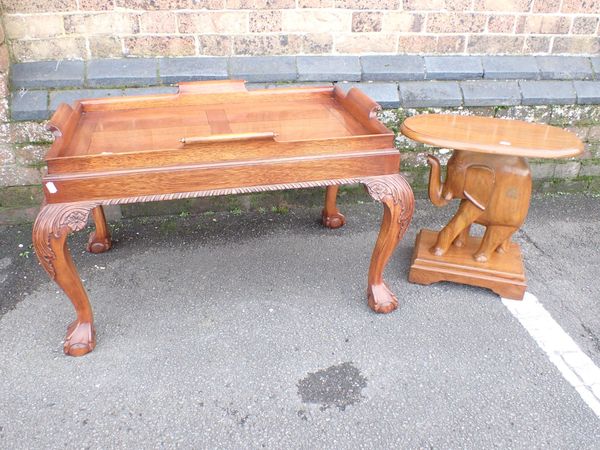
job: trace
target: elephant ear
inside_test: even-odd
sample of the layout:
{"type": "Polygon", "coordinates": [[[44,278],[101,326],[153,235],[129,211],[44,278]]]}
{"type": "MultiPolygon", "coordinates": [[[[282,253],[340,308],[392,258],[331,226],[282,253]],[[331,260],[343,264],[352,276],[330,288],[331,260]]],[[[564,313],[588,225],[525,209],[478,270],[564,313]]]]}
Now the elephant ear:
{"type": "Polygon", "coordinates": [[[495,177],[493,170],[488,167],[480,165],[473,165],[467,168],[465,176],[464,192],[463,193],[465,197],[481,210],[485,210],[488,204],[494,189],[495,177]]]}

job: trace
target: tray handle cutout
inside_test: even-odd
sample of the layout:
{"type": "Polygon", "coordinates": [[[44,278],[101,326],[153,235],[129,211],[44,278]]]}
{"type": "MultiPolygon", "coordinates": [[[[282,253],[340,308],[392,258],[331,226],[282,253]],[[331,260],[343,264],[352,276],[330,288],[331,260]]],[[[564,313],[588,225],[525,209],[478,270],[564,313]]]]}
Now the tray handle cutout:
{"type": "Polygon", "coordinates": [[[64,133],[73,110],[69,105],[65,103],[61,103],[46,125],[46,129],[52,132],[55,137],[61,137],[64,133]]]}

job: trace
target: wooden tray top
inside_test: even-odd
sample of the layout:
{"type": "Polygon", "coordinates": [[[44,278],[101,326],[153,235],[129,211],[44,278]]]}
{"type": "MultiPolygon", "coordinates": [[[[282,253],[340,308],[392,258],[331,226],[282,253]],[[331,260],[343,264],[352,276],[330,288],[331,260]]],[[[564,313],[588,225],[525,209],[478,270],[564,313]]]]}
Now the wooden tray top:
{"type": "Polygon", "coordinates": [[[402,133],[413,140],[438,147],[484,153],[541,158],[562,158],[580,155],[583,151],[583,143],[572,133],[559,128],[542,124],[537,124],[514,120],[472,116],[464,116],[444,114],[426,114],[411,117],[405,120],[401,128],[402,133]]]}
{"type": "Polygon", "coordinates": [[[347,95],[339,88],[325,87],[266,89],[247,91],[243,81],[226,81],[180,83],[178,94],[165,94],[80,100],[72,108],[62,103],[50,122],[50,127],[57,130],[58,138],[46,156],[49,174],[102,171],[114,169],[152,167],[194,162],[200,163],[255,160],[270,157],[285,157],[316,154],[335,154],[368,149],[373,150],[393,147],[393,133],[373,118],[378,105],[357,89],[352,89],[347,95]]]}
{"type": "Polygon", "coordinates": [[[48,171],[43,180],[46,202],[51,203],[101,199],[119,199],[143,196],[267,186],[274,188],[292,184],[331,181],[320,185],[336,184],[335,180],[346,180],[399,173],[400,154],[394,145],[394,134],[376,119],[379,105],[355,87],[346,94],[338,87],[281,88],[247,91],[243,81],[181,82],[178,93],[83,100],[77,101],[72,107],[61,104],[47,125],[57,138],[46,156],[48,171]]]}

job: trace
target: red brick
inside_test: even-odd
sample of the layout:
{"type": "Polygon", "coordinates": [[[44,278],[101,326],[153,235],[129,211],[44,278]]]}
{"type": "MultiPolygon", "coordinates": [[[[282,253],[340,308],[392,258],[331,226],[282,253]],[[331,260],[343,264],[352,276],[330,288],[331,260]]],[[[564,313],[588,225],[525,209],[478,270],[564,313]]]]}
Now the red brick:
{"type": "Polygon", "coordinates": [[[465,36],[455,36],[438,36],[436,46],[436,53],[463,53],[465,46],[465,36]]]}
{"type": "Polygon", "coordinates": [[[73,11],[77,10],[77,4],[76,0],[2,0],[3,10],[4,13],[40,13],[62,11],[73,11]]]}
{"type": "Polygon", "coordinates": [[[474,35],[469,37],[469,40],[467,46],[467,52],[477,54],[518,54],[522,53],[524,42],[524,37],[520,36],[484,35],[474,35]]]}
{"type": "Polygon", "coordinates": [[[435,53],[437,49],[437,36],[404,36],[400,35],[398,43],[398,53],[403,54],[435,53]]]}
{"type": "Polygon", "coordinates": [[[278,32],[282,31],[282,12],[279,10],[259,10],[250,12],[249,17],[249,32],[278,32]]]}
{"type": "Polygon", "coordinates": [[[123,55],[122,43],[120,38],[113,36],[92,36],[88,38],[89,46],[92,58],[107,58],[122,57],[123,55]]]}
{"type": "Polygon", "coordinates": [[[0,98],[3,98],[8,97],[9,93],[10,93],[9,88],[8,74],[7,73],[4,73],[0,74],[0,98]]]}
{"type": "Polygon", "coordinates": [[[14,41],[10,43],[14,59],[18,62],[42,60],[71,59],[86,59],[88,56],[84,38],[65,37],[61,38],[40,40],[14,41]]]}
{"type": "Polygon", "coordinates": [[[551,38],[543,36],[526,36],[524,45],[523,54],[546,54],[550,52],[550,48],[551,38]]]}
{"type": "Polygon", "coordinates": [[[10,64],[10,58],[7,45],[3,44],[1,45],[0,46],[0,73],[5,73],[8,71],[10,64]]]}
{"type": "Polygon", "coordinates": [[[572,34],[595,34],[598,27],[599,18],[595,17],[580,16],[573,19],[572,34]]]}
{"type": "Polygon", "coordinates": [[[49,145],[28,145],[16,147],[14,151],[16,159],[16,163],[20,165],[25,166],[37,165],[42,162],[45,155],[49,148],[49,145]]]}
{"type": "Polygon", "coordinates": [[[79,9],[86,11],[95,11],[110,10],[114,9],[115,5],[115,0],[79,0],[79,9]]]}
{"type": "Polygon", "coordinates": [[[585,13],[598,14],[600,9],[597,0],[563,0],[561,11],[567,13],[585,13]]]}
{"type": "Polygon", "coordinates": [[[339,8],[352,9],[375,9],[379,10],[384,9],[399,9],[401,2],[400,0],[335,0],[335,7],[339,8]]]}
{"type": "Polygon", "coordinates": [[[486,16],[481,14],[459,13],[429,13],[426,23],[426,28],[428,32],[435,33],[476,33],[483,32],[485,28],[486,16]]]}
{"type": "Polygon", "coordinates": [[[298,0],[298,7],[301,8],[330,8],[334,7],[335,3],[335,0],[298,0]]]}
{"type": "Polygon", "coordinates": [[[390,11],[392,12],[387,12],[383,15],[382,26],[382,32],[421,32],[424,22],[424,15],[402,11],[390,11]]]}
{"type": "Polygon", "coordinates": [[[549,13],[558,12],[560,7],[561,0],[534,0],[532,8],[532,12],[537,13],[549,13]]]}
{"type": "Polygon", "coordinates": [[[57,15],[30,15],[26,16],[14,15],[4,15],[4,27],[6,34],[9,39],[47,38],[62,35],[64,32],[62,15],[56,14],[57,15]]]}
{"type": "Polygon", "coordinates": [[[260,35],[234,36],[234,45],[233,50],[235,55],[276,55],[295,54],[299,53],[302,47],[302,41],[300,36],[296,35],[260,35]]]}
{"type": "Polygon", "coordinates": [[[402,4],[404,10],[422,11],[435,10],[442,10],[446,9],[446,0],[403,0],[403,6],[402,4]]]}
{"type": "Polygon", "coordinates": [[[382,18],[383,14],[380,12],[364,12],[354,12],[352,16],[352,32],[377,32],[382,31],[382,18]]]}
{"type": "Polygon", "coordinates": [[[13,151],[12,146],[2,143],[0,143],[0,166],[4,166],[11,165],[15,163],[15,157],[13,151]]]}
{"type": "Polygon", "coordinates": [[[226,0],[225,4],[225,8],[230,9],[276,9],[295,8],[295,0],[226,0]]]}
{"type": "Polygon", "coordinates": [[[138,17],[136,14],[109,12],[103,12],[95,14],[85,14],[69,15],[65,16],[64,25],[66,34],[82,34],[93,35],[108,34],[112,35],[117,34],[132,34],[139,33],[139,26],[138,17]]]}
{"type": "Polygon", "coordinates": [[[231,36],[223,35],[200,35],[199,38],[200,55],[220,56],[229,56],[233,54],[233,39],[231,36]]]}
{"type": "Polygon", "coordinates": [[[532,0],[475,0],[474,7],[475,10],[488,11],[517,12],[529,12],[532,0]]]}
{"type": "Polygon", "coordinates": [[[220,11],[218,12],[208,11],[201,12],[183,13],[178,14],[179,29],[179,33],[218,34],[246,33],[248,28],[248,12],[244,11],[220,11]]]}
{"type": "Polygon", "coordinates": [[[312,33],[335,32],[351,32],[352,12],[344,10],[329,10],[311,9],[301,10],[286,10],[282,11],[282,23],[283,31],[288,32],[312,33]]]}
{"type": "Polygon", "coordinates": [[[516,16],[508,15],[493,15],[489,17],[487,26],[488,32],[497,33],[508,33],[512,32],[515,26],[516,16]]]}
{"type": "Polygon", "coordinates": [[[596,54],[600,53],[600,37],[555,37],[552,49],[552,53],[561,54],[596,54]]]}
{"type": "Polygon", "coordinates": [[[354,33],[352,34],[339,35],[335,41],[335,51],[347,54],[372,53],[394,53],[396,50],[396,38],[392,35],[383,33],[369,34],[360,34],[354,33]]]}
{"type": "Polygon", "coordinates": [[[565,34],[569,32],[571,22],[570,18],[563,16],[557,16],[536,15],[527,17],[525,23],[524,32],[528,34],[565,34]]]}
{"type": "Polygon", "coordinates": [[[194,38],[189,36],[134,36],[134,37],[124,37],[124,45],[126,54],[134,56],[188,56],[196,54],[196,48],[194,38]]]}
{"type": "Polygon", "coordinates": [[[165,10],[200,9],[224,9],[225,0],[154,0],[150,1],[146,0],[116,0],[116,6],[121,8],[141,10],[165,10]]]}
{"type": "Polygon", "coordinates": [[[162,34],[177,33],[177,22],[175,13],[166,11],[147,11],[140,15],[140,31],[143,33],[162,34]]]}
{"type": "Polygon", "coordinates": [[[321,33],[317,34],[308,34],[302,35],[302,53],[309,54],[327,54],[332,53],[333,45],[333,36],[329,33],[321,33]]]}

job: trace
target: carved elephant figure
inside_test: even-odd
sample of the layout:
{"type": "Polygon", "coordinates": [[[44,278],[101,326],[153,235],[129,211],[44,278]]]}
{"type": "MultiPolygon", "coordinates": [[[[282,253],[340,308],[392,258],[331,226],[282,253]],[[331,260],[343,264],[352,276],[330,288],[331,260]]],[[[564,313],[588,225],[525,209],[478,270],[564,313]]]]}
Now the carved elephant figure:
{"type": "Polygon", "coordinates": [[[525,158],[515,156],[495,155],[455,150],[447,165],[446,182],[441,182],[439,160],[429,154],[428,159],[431,169],[429,180],[429,197],[435,206],[445,206],[453,197],[462,199],[457,212],[445,227],[439,232],[436,244],[431,250],[435,255],[440,256],[446,253],[451,245],[459,247],[464,246],[472,224],[477,223],[485,226],[486,230],[479,249],[473,256],[478,262],[485,262],[491,257],[494,251],[502,252],[507,250],[512,234],[520,228],[527,216],[532,188],[530,168],[525,158]]]}

